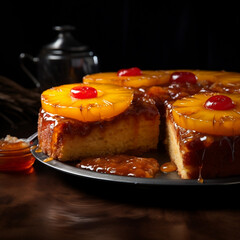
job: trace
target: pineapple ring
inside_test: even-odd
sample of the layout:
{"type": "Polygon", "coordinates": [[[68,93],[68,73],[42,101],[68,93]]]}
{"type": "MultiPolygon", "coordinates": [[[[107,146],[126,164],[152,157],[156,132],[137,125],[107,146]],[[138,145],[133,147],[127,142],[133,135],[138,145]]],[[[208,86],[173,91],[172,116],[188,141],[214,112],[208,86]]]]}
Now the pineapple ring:
{"type": "Polygon", "coordinates": [[[133,97],[133,91],[122,87],[112,85],[92,84],[86,84],[79,83],[75,84],[71,84],[63,85],[46,90],[42,93],[41,98],[42,108],[47,112],[61,116],[78,120],[84,122],[89,122],[105,120],[113,117],[118,115],[126,110],[130,105],[132,101],[133,97]],[[71,96],[71,89],[79,85],[82,86],[89,86],[95,88],[97,91],[97,98],[79,99],[75,98],[71,96]]]}
{"type": "Polygon", "coordinates": [[[172,73],[177,72],[190,72],[194,74],[197,78],[199,83],[204,84],[208,82],[215,83],[217,82],[222,83],[235,82],[233,83],[240,82],[240,73],[232,72],[219,71],[195,70],[181,69],[179,70],[157,70],[153,71],[149,70],[145,70],[141,71],[143,75],[135,76],[118,76],[116,72],[111,72],[99,73],[87,75],[83,78],[83,83],[93,83],[112,84],[121,86],[138,88],[143,87],[149,87],[159,85],[164,85],[168,84],[172,73]]]}
{"type": "Polygon", "coordinates": [[[231,136],[240,135],[240,99],[239,94],[223,94],[226,96],[230,97],[235,105],[235,107],[229,110],[211,110],[204,107],[205,102],[213,95],[220,95],[220,93],[202,93],[200,94],[195,94],[195,95],[183,98],[174,102],[172,106],[172,112],[174,120],[179,126],[188,129],[203,133],[215,135],[227,136],[231,136]]]}
{"type": "Polygon", "coordinates": [[[141,75],[135,76],[119,76],[118,77],[117,72],[111,72],[99,73],[88,75],[87,75],[83,78],[83,82],[86,83],[93,83],[112,84],[121,86],[138,88],[143,87],[147,87],[157,85],[161,85],[165,84],[169,82],[170,75],[165,71],[161,70],[157,71],[143,70],[141,75]]]}
{"type": "Polygon", "coordinates": [[[168,70],[167,69],[166,74],[170,75],[175,72],[190,72],[194,74],[197,78],[199,83],[209,82],[213,83],[218,82],[228,82],[233,80],[233,82],[240,81],[240,73],[234,72],[219,71],[201,70],[189,70],[186,69],[182,70],[168,70]]]}

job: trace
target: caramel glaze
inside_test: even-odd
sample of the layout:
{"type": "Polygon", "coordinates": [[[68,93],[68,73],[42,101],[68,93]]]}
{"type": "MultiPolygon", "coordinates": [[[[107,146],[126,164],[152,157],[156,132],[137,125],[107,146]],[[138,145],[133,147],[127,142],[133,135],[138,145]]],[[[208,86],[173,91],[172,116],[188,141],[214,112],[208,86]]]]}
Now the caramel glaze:
{"type": "Polygon", "coordinates": [[[72,137],[76,135],[84,137],[88,135],[95,128],[100,128],[103,132],[105,128],[113,123],[113,122],[121,120],[129,116],[133,116],[136,120],[136,125],[140,115],[142,115],[148,120],[153,120],[160,115],[155,105],[155,102],[146,95],[144,91],[143,92],[136,90],[132,103],[128,109],[124,112],[117,116],[110,119],[104,121],[88,122],[83,122],[73,119],[63,117],[46,112],[42,109],[40,109],[38,123],[38,133],[39,145],[42,149],[43,152],[52,157],[52,153],[54,152],[57,154],[62,150],[58,148],[63,141],[63,136],[68,135],[72,137]],[[57,135],[58,134],[54,135],[54,133],[62,133],[57,135]]]}
{"type": "Polygon", "coordinates": [[[132,156],[124,155],[113,155],[115,156],[110,156],[94,158],[90,158],[84,159],[79,163],[76,166],[76,167],[84,169],[98,172],[102,173],[106,173],[123,176],[140,177],[153,178],[159,170],[159,164],[157,160],[153,158],[144,158],[132,156]]]}
{"type": "MultiPolygon", "coordinates": [[[[174,123],[174,126],[176,131],[184,166],[189,170],[189,178],[202,180],[200,179],[211,178],[239,175],[240,173],[240,136],[222,136],[210,135],[202,133],[192,130],[187,130],[181,127],[174,123]]],[[[166,104],[168,111],[168,117],[173,123],[173,119],[171,111],[171,104],[166,104]]]]}
{"type": "Polygon", "coordinates": [[[209,87],[209,90],[216,92],[225,93],[223,92],[228,93],[240,93],[240,81],[233,84],[234,83],[227,83],[225,84],[220,82],[215,83],[209,87]]]}
{"type": "Polygon", "coordinates": [[[154,86],[147,89],[146,88],[146,93],[155,101],[158,107],[161,111],[160,113],[165,115],[165,111],[164,102],[166,101],[175,100],[191,95],[201,92],[211,91],[210,87],[212,83],[208,82],[194,84],[190,83],[186,82],[188,83],[172,83],[166,84],[162,86],[154,86]]]}
{"type": "Polygon", "coordinates": [[[209,91],[210,82],[204,82],[204,86],[202,83],[193,84],[189,83],[172,83],[166,84],[162,86],[154,86],[147,89],[145,89],[146,93],[151,98],[155,101],[157,107],[160,113],[160,123],[161,121],[160,130],[161,134],[160,139],[162,141],[165,139],[166,135],[166,124],[165,126],[166,118],[166,114],[165,103],[168,101],[174,101],[181,98],[201,92],[204,92],[209,91]]]}

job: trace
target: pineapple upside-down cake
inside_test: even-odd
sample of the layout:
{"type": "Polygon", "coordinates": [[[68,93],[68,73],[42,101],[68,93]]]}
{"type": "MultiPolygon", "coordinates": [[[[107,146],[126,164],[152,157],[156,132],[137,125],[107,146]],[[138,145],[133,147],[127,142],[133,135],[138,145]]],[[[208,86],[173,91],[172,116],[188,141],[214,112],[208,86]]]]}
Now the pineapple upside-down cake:
{"type": "Polygon", "coordinates": [[[123,69],[118,72],[90,74],[84,77],[83,84],[65,85],[46,90],[42,95],[42,108],[40,112],[38,129],[39,137],[39,144],[43,151],[52,157],[64,161],[88,157],[94,157],[112,154],[120,154],[131,151],[137,153],[156,149],[159,141],[165,140],[171,161],[176,164],[179,175],[183,178],[212,178],[220,176],[228,176],[240,174],[240,73],[217,71],[183,70],[175,70],[141,71],[138,67],[130,69],[123,69]]]}

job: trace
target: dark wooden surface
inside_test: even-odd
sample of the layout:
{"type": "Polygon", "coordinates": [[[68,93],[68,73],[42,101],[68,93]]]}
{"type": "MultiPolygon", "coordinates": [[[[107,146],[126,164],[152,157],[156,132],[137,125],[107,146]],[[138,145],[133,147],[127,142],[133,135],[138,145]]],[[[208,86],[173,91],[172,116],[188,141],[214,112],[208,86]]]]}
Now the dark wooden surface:
{"type": "MultiPolygon", "coordinates": [[[[163,186],[147,187],[99,181],[69,175],[50,168],[37,161],[29,171],[14,173],[6,173],[0,172],[0,240],[31,239],[37,240],[48,239],[67,240],[84,239],[99,239],[104,240],[127,239],[180,239],[184,240],[193,239],[197,240],[228,239],[240,239],[240,208],[239,185],[225,186],[208,186],[201,185],[192,187],[182,186],[163,186]]],[[[36,130],[36,119],[29,123],[21,126],[16,130],[4,129],[6,133],[15,134],[19,137],[27,137],[36,130]]]]}
{"type": "Polygon", "coordinates": [[[29,171],[18,173],[0,173],[0,240],[17,239],[103,239],[193,239],[240,239],[239,185],[229,186],[207,187],[203,186],[195,187],[156,187],[148,188],[132,185],[102,182],[68,175],[49,168],[39,162],[35,162],[33,168],[29,171]]]}

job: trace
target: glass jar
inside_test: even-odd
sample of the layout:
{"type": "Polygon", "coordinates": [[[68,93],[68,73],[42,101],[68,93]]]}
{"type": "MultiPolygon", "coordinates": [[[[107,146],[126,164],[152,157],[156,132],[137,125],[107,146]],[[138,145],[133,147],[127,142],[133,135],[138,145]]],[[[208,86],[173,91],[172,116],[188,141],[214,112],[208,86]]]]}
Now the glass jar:
{"type": "Polygon", "coordinates": [[[25,141],[8,135],[5,139],[0,139],[0,171],[8,172],[9,171],[20,171],[28,169],[34,164],[35,160],[34,156],[32,155],[31,150],[35,146],[33,142],[32,141],[28,142],[25,141]]]}

